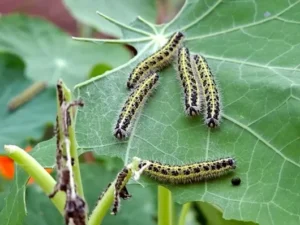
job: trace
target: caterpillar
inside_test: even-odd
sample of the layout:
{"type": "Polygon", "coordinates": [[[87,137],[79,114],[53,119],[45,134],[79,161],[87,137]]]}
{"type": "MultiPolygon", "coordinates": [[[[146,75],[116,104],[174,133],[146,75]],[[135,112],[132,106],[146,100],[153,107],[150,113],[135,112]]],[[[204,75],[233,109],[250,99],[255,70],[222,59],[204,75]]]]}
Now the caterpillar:
{"type": "Polygon", "coordinates": [[[132,171],[131,167],[125,166],[120,173],[118,173],[117,177],[114,184],[115,189],[114,194],[114,198],[113,207],[111,213],[112,215],[116,215],[117,211],[118,212],[120,205],[120,197],[125,200],[131,197],[131,196],[128,192],[126,186],[127,182],[128,182],[132,175],[132,171]]]}
{"type": "Polygon", "coordinates": [[[152,73],[147,77],[143,80],[141,82],[133,91],[125,103],[123,108],[122,109],[120,114],[116,125],[114,131],[114,136],[119,139],[123,139],[129,136],[129,131],[135,117],[138,112],[142,107],[143,104],[146,100],[149,95],[150,95],[151,91],[155,86],[156,85],[159,78],[158,74],[154,73],[152,73]]]}
{"type": "Polygon", "coordinates": [[[15,110],[22,105],[28,102],[29,101],[41,92],[47,87],[47,85],[46,83],[41,81],[42,82],[37,82],[33,84],[11,100],[8,104],[8,108],[10,111],[14,111],[15,110]]]}
{"type": "Polygon", "coordinates": [[[218,88],[208,64],[204,57],[200,55],[194,55],[193,58],[195,68],[195,72],[196,76],[199,80],[200,88],[202,91],[201,95],[203,99],[204,110],[205,116],[205,123],[206,123],[208,127],[213,128],[219,126],[220,120],[220,114],[221,106],[219,93],[218,88]]]}
{"type": "Polygon", "coordinates": [[[139,163],[140,159],[135,157],[134,157],[132,162],[129,164],[123,167],[123,168],[117,175],[113,183],[109,183],[108,186],[104,192],[103,191],[100,197],[99,197],[97,205],[101,202],[103,198],[107,197],[107,195],[110,191],[109,189],[113,188],[114,192],[113,202],[113,206],[111,212],[111,214],[116,215],[119,210],[120,206],[120,198],[124,199],[125,200],[131,197],[132,197],[129,193],[126,187],[126,185],[131,177],[137,173],[139,163]]]}
{"type": "Polygon", "coordinates": [[[167,43],[160,49],[156,52],[145,59],[136,66],[131,73],[127,82],[127,85],[128,89],[134,88],[139,82],[140,80],[152,72],[156,72],[168,65],[169,65],[177,53],[177,51],[183,42],[184,36],[181,32],[175,32],[171,37],[167,43]]]}
{"type": "Polygon", "coordinates": [[[191,164],[183,165],[173,165],[163,164],[159,162],[152,161],[146,160],[140,160],[138,167],[143,169],[142,173],[162,183],[177,184],[181,184],[196,183],[204,180],[213,179],[221,176],[227,174],[232,171],[236,168],[236,161],[231,156],[226,158],[209,161],[199,162],[191,164]],[[145,167],[148,162],[149,165],[145,167]]]}
{"type": "Polygon", "coordinates": [[[189,50],[188,48],[183,47],[179,49],[178,54],[178,70],[182,86],[184,90],[185,106],[185,110],[186,114],[190,116],[194,116],[200,114],[201,107],[200,94],[200,88],[193,72],[189,50]]]}
{"type": "Polygon", "coordinates": [[[126,187],[127,182],[128,182],[132,175],[132,168],[129,166],[125,166],[117,175],[117,176],[113,184],[111,183],[109,183],[107,187],[102,193],[97,202],[100,202],[104,196],[107,192],[109,188],[113,185],[114,189],[113,207],[112,208],[111,213],[112,215],[116,215],[119,210],[120,206],[120,198],[124,199],[125,200],[130,198],[131,197],[132,197],[129,193],[126,187]]]}

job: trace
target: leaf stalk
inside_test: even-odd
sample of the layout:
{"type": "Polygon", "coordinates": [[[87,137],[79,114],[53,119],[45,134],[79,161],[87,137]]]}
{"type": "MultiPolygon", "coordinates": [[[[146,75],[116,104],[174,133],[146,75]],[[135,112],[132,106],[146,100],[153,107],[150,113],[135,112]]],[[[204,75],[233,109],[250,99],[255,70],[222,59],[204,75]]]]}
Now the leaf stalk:
{"type": "Polygon", "coordinates": [[[185,224],[186,220],[186,217],[191,207],[191,202],[187,202],[189,203],[184,204],[182,207],[180,214],[179,221],[178,225],[185,225],[186,223],[185,224]]]}
{"type": "Polygon", "coordinates": [[[158,225],[172,225],[173,223],[173,204],[171,192],[166,188],[162,186],[158,186],[158,225]]]}
{"type": "MultiPolygon", "coordinates": [[[[30,175],[41,188],[46,195],[49,195],[52,191],[56,183],[56,182],[48,172],[30,155],[25,151],[17,146],[13,145],[5,145],[4,148],[10,158],[14,160],[20,167],[30,175]]],[[[60,192],[53,198],[51,200],[55,206],[59,211],[62,214],[64,214],[65,199],[65,194],[60,192]]]]}

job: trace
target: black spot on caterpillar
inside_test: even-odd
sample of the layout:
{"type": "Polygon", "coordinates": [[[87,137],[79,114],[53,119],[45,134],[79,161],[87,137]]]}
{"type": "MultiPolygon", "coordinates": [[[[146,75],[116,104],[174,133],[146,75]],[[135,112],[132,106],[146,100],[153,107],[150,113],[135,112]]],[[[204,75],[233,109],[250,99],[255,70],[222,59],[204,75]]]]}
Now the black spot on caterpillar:
{"type": "Polygon", "coordinates": [[[183,47],[179,49],[178,54],[178,70],[181,82],[184,92],[185,110],[186,114],[190,116],[194,116],[200,114],[201,107],[200,96],[200,88],[194,75],[192,68],[191,60],[189,50],[188,48],[183,47]]]}
{"type": "Polygon", "coordinates": [[[131,73],[128,80],[127,85],[129,89],[133,88],[138,84],[140,80],[152,72],[156,72],[168,65],[169,65],[177,53],[177,51],[183,42],[184,36],[181,32],[175,32],[171,37],[167,43],[160,49],[156,52],[145,59],[136,66],[131,73]]]}
{"type": "Polygon", "coordinates": [[[116,125],[114,131],[114,136],[119,139],[123,139],[129,136],[129,131],[133,123],[134,119],[139,111],[141,109],[147,98],[150,94],[152,89],[154,88],[157,83],[159,76],[155,73],[154,73],[142,80],[140,84],[134,89],[125,103],[123,108],[122,109],[120,114],[116,125]]]}
{"type": "Polygon", "coordinates": [[[224,158],[216,160],[201,162],[194,163],[185,165],[174,165],[162,164],[158,162],[151,161],[145,160],[140,160],[139,167],[140,169],[148,163],[149,165],[145,167],[143,173],[151,178],[163,183],[176,184],[181,184],[196,183],[200,181],[217,178],[228,173],[232,171],[236,168],[236,162],[233,158],[229,157],[228,158],[224,158]]]}
{"type": "Polygon", "coordinates": [[[202,91],[201,96],[203,99],[204,108],[205,114],[205,123],[206,123],[208,127],[213,128],[219,126],[220,120],[220,113],[221,107],[220,98],[216,82],[215,81],[207,62],[203,56],[199,55],[195,55],[193,58],[195,65],[195,72],[196,76],[198,79],[200,84],[200,88],[202,91]]]}
{"type": "Polygon", "coordinates": [[[44,82],[36,82],[26,89],[21,93],[12,99],[8,104],[8,109],[11,111],[15,110],[22,105],[28,102],[29,101],[41,92],[47,87],[47,84],[44,82]]]}

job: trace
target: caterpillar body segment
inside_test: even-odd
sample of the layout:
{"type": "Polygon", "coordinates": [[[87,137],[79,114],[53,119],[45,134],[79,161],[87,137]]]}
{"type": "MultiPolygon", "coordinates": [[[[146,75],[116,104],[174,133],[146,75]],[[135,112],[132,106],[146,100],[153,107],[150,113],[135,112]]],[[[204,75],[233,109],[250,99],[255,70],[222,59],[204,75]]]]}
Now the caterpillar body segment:
{"type": "Polygon", "coordinates": [[[204,112],[205,118],[205,122],[209,128],[214,128],[218,126],[219,126],[221,117],[220,113],[221,109],[221,105],[219,93],[218,88],[210,68],[206,60],[203,56],[199,55],[194,55],[193,58],[194,65],[195,67],[194,71],[199,82],[201,91],[201,95],[203,99],[204,112]]]}
{"type": "Polygon", "coordinates": [[[162,183],[175,184],[181,184],[196,183],[205,180],[213,179],[221,176],[227,174],[232,171],[236,168],[236,161],[231,157],[216,160],[200,162],[184,165],[173,165],[163,164],[159,162],[152,161],[146,160],[141,160],[139,164],[139,168],[141,168],[148,163],[149,165],[144,169],[143,174],[158,181],[162,183]]]}
{"type": "Polygon", "coordinates": [[[193,72],[191,59],[189,49],[185,47],[183,47],[179,49],[178,54],[178,69],[179,75],[184,92],[184,97],[185,111],[187,115],[191,116],[195,116],[200,114],[201,109],[200,88],[198,84],[195,76],[193,72]]]}
{"type": "Polygon", "coordinates": [[[157,84],[158,83],[159,75],[156,73],[151,73],[150,75],[140,82],[140,84],[134,89],[125,103],[118,118],[118,120],[114,130],[114,136],[119,139],[123,139],[129,136],[130,130],[136,116],[141,109],[151,92],[157,84]]]}
{"type": "Polygon", "coordinates": [[[114,200],[113,207],[111,213],[112,215],[116,215],[119,210],[120,206],[120,197],[123,199],[127,199],[131,197],[131,196],[127,190],[126,185],[131,177],[132,175],[132,169],[129,167],[125,166],[122,170],[122,171],[118,173],[117,177],[114,184],[115,189],[114,192],[114,200]]]}
{"type": "Polygon", "coordinates": [[[176,55],[179,48],[182,44],[184,37],[184,35],[180,32],[175,32],[171,37],[167,43],[160,49],[156,52],[145,59],[136,66],[131,73],[127,82],[127,85],[128,89],[131,89],[138,85],[141,79],[145,78],[148,75],[152,72],[156,72],[162,69],[170,64],[176,55]]]}

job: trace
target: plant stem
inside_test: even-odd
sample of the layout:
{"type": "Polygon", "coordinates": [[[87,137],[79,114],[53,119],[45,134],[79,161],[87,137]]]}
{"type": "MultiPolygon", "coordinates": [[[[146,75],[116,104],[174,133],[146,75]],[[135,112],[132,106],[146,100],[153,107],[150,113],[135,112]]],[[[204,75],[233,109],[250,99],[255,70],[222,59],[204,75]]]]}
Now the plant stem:
{"type": "MultiPolygon", "coordinates": [[[[77,150],[78,147],[75,134],[74,123],[74,118],[73,120],[75,113],[74,108],[71,108],[71,121],[72,119],[71,125],[68,129],[70,142],[70,154],[71,156],[74,160],[73,171],[74,179],[76,186],[78,195],[83,199],[84,199],[84,193],[83,188],[79,163],[79,158],[77,150]]],[[[66,102],[70,102],[72,99],[71,91],[63,84],[63,90],[66,101],[66,102]]]]}
{"type": "Polygon", "coordinates": [[[184,204],[182,207],[179,219],[179,221],[178,225],[185,225],[186,219],[186,217],[189,211],[191,206],[191,202],[187,202],[189,203],[184,204]]]}
{"type": "Polygon", "coordinates": [[[158,225],[172,225],[173,223],[173,211],[172,204],[173,206],[172,200],[172,196],[170,191],[164,187],[160,186],[158,186],[158,225]]]}
{"type": "MultiPolygon", "coordinates": [[[[53,190],[56,183],[56,182],[46,170],[30,155],[27,152],[20,148],[16,146],[12,145],[5,145],[4,148],[10,158],[14,160],[17,164],[29,174],[41,188],[44,192],[45,194],[49,195],[53,190]]],[[[63,213],[64,215],[65,198],[65,194],[60,192],[55,197],[50,199],[62,215],[63,213]]]]}
{"type": "Polygon", "coordinates": [[[113,182],[102,197],[100,201],[99,200],[95,208],[92,212],[89,219],[88,225],[97,225],[101,224],[103,219],[107,212],[110,208],[112,204],[114,197],[114,182],[113,182]]]}

